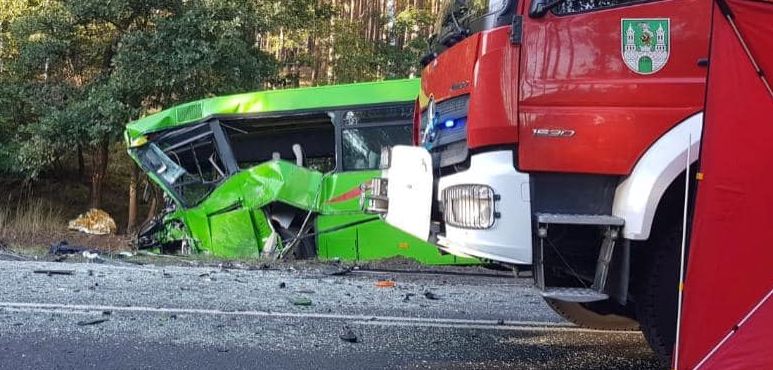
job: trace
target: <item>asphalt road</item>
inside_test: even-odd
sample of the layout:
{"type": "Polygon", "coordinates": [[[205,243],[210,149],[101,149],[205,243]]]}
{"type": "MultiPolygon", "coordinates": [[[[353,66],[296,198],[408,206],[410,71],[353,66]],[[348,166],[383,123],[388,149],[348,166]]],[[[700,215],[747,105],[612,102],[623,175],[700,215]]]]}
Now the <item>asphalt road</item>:
{"type": "Polygon", "coordinates": [[[639,333],[593,331],[576,328],[557,317],[532,289],[528,280],[489,276],[357,272],[334,277],[335,266],[319,265],[273,270],[242,270],[217,268],[163,267],[0,261],[0,369],[166,368],[311,368],[315,369],[438,368],[657,369],[656,359],[639,333]],[[342,334],[355,334],[356,344],[341,339],[342,334]],[[380,280],[394,281],[395,287],[377,287],[380,280]],[[73,275],[45,274],[35,270],[55,270],[73,275]]]}

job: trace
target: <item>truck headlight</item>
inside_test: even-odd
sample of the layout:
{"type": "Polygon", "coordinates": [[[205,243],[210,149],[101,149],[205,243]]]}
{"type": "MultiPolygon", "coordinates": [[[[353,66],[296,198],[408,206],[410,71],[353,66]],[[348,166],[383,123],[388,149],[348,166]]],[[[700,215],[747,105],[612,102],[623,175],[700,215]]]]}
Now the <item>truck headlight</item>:
{"type": "Polygon", "coordinates": [[[454,185],[443,190],[441,197],[442,206],[445,222],[451,226],[470,229],[487,229],[493,227],[495,220],[499,216],[495,209],[496,203],[499,198],[491,187],[484,185],[454,185]]]}

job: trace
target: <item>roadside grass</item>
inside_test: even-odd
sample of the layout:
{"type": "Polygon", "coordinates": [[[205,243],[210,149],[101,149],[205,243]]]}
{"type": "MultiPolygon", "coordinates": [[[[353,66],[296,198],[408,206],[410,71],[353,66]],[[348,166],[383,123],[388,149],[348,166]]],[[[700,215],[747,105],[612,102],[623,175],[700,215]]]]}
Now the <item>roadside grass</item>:
{"type": "Polygon", "coordinates": [[[61,230],[67,224],[61,208],[48,201],[41,199],[34,199],[28,198],[19,200],[14,204],[8,201],[5,205],[0,205],[0,238],[5,239],[16,239],[39,235],[53,234],[61,230]]]}

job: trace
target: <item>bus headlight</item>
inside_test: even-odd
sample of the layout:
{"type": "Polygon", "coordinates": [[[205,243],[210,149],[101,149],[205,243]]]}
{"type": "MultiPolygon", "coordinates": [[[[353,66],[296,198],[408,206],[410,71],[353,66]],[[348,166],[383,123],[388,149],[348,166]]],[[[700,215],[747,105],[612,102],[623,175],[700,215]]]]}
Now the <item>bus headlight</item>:
{"type": "Polygon", "coordinates": [[[380,162],[380,169],[385,170],[390,168],[391,160],[391,154],[392,148],[387,146],[388,147],[382,147],[381,151],[380,162]]]}
{"type": "Polygon", "coordinates": [[[493,227],[495,220],[499,215],[496,211],[496,202],[499,198],[491,187],[484,185],[471,185],[457,185],[449,187],[443,190],[441,197],[442,206],[445,222],[451,226],[470,229],[487,229],[493,227]]]}

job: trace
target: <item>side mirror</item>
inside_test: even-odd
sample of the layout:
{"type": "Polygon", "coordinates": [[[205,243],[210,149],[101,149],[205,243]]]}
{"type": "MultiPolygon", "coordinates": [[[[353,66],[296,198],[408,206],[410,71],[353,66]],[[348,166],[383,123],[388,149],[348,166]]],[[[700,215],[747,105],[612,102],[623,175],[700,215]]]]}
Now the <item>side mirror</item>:
{"type": "Polygon", "coordinates": [[[532,0],[531,5],[529,11],[529,18],[539,18],[543,17],[553,8],[565,0],[532,0]]]}

